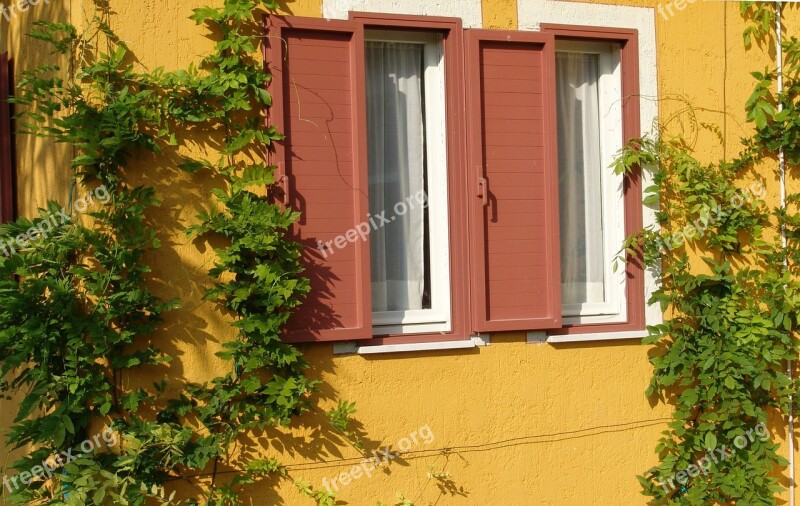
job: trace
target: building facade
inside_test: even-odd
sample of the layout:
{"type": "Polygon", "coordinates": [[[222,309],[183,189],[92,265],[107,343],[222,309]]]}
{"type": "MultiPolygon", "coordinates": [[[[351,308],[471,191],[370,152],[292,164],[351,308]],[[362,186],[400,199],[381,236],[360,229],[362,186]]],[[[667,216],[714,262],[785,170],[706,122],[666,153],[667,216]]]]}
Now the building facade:
{"type": "MultiPolygon", "coordinates": [[[[713,136],[696,128],[701,121],[720,124],[726,138],[737,139],[745,127],[743,106],[753,87],[749,72],[769,64],[768,55],[743,49],[740,36],[745,26],[734,3],[627,0],[606,3],[547,0],[299,0],[282,3],[281,15],[266,18],[265,60],[273,75],[269,120],[288,136],[271,152],[284,202],[304,212],[296,235],[307,247],[307,269],[314,291],[292,324],[287,339],[300,345],[331,394],[355,402],[367,438],[411,452],[380,471],[369,468],[352,447],[330,447],[301,429],[283,442],[304,439],[304,449],[281,457],[316,487],[336,490],[342,500],[358,506],[393,501],[398,491],[421,504],[644,505],[636,477],[658,461],[653,449],[671,411],[643,395],[652,371],[642,337],[663,315],[646,301],[658,282],[657,272],[612,267],[622,238],[654,222],[654,209],[642,205],[643,180],[615,175],[609,166],[626,140],[652,132],[656,121],[695,140],[697,152],[714,159],[735,154],[735,142],[723,149],[713,136]],[[700,111],[693,121],[686,116],[687,101],[700,111]]],[[[161,252],[153,261],[156,275],[168,280],[162,298],[182,297],[185,307],[167,316],[164,350],[180,357],[180,372],[189,380],[200,381],[225,370],[218,357],[220,336],[232,335],[227,321],[201,294],[213,252],[199,249],[182,234],[210,188],[184,174],[185,185],[158,176],[172,171],[155,163],[138,182],[154,186],[164,208],[161,252]]],[[[212,46],[189,16],[197,1],[114,2],[112,25],[146,68],[183,69],[212,46]]],[[[18,213],[29,216],[48,199],[65,199],[69,188],[68,148],[25,136],[16,137],[18,213]]],[[[85,23],[90,1],[42,2],[0,20],[3,48],[14,60],[16,74],[47,59],[47,47],[24,36],[36,19],[85,23]]],[[[288,483],[283,489],[253,490],[252,504],[306,503],[288,483]]],[[[0,423],[9,424],[9,410],[1,411],[0,423]]],[[[277,444],[266,452],[285,452],[277,444]]]]}

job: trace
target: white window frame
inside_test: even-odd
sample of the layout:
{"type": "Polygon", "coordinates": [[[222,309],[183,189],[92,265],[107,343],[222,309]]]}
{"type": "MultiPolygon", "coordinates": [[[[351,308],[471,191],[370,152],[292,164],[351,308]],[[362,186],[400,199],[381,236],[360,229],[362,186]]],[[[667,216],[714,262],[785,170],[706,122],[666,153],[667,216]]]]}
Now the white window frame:
{"type": "Polygon", "coordinates": [[[431,32],[384,30],[366,30],[365,41],[409,43],[424,45],[423,53],[425,66],[424,77],[426,158],[427,164],[431,283],[431,308],[419,310],[372,312],[373,335],[378,336],[394,334],[413,334],[451,331],[451,297],[447,173],[446,108],[443,34],[431,32]]]}
{"type": "Polygon", "coordinates": [[[573,325],[627,322],[627,285],[624,267],[614,271],[614,260],[625,239],[625,214],[623,176],[615,174],[610,167],[623,144],[622,119],[622,91],[620,47],[615,43],[586,41],[556,41],[556,52],[591,54],[598,54],[598,104],[600,112],[600,140],[602,221],[603,231],[604,299],[604,303],[562,304],[563,323],[573,325]]]}

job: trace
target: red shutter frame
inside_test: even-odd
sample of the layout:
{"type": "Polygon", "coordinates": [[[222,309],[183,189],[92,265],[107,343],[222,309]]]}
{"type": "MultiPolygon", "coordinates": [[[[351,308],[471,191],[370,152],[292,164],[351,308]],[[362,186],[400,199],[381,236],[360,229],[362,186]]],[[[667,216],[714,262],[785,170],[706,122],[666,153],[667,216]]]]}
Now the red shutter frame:
{"type": "MultiPolygon", "coordinates": [[[[553,34],[557,39],[585,41],[614,42],[620,44],[620,61],[622,73],[622,84],[623,145],[633,138],[641,137],[640,111],[638,33],[636,29],[550,24],[543,23],[540,28],[543,32],[553,34]]],[[[617,323],[581,325],[568,325],[552,334],[568,334],[602,332],[616,332],[644,330],[646,325],[644,269],[640,262],[633,261],[626,264],[626,285],[627,323],[617,323]]],[[[632,172],[624,177],[625,227],[627,237],[643,229],[641,170],[637,168],[632,172]]]]}
{"type": "Polygon", "coordinates": [[[13,65],[7,52],[0,54],[0,222],[6,222],[16,220],[16,179],[14,157],[14,147],[12,107],[8,100],[12,94],[13,86],[13,65]]]}
{"type": "Polygon", "coordinates": [[[305,246],[303,257],[306,270],[302,273],[311,280],[311,293],[286,326],[285,340],[292,343],[368,339],[372,337],[369,255],[369,241],[358,239],[339,248],[333,245],[323,252],[318,246],[345,234],[368,219],[368,201],[366,139],[366,103],[364,77],[364,52],[363,29],[353,22],[294,17],[267,16],[265,20],[267,31],[265,58],[273,79],[268,88],[274,99],[266,120],[287,136],[284,140],[273,144],[269,161],[277,166],[276,177],[285,204],[302,212],[301,218],[292,229],[293,238],[305,246]]]}
{"type": "Polygon", "coordinates": [[[468,175],[472,237],[471,241],[473,329],[482,332],[552,329],[561,327],[561,313],[557,151],[555,97],[555,66],[554,35],[545,33],[489,30],[466,30],[468,138],[468,175]],[[540,111],[519,109],[537,101],[541,105],[540,111]]]}

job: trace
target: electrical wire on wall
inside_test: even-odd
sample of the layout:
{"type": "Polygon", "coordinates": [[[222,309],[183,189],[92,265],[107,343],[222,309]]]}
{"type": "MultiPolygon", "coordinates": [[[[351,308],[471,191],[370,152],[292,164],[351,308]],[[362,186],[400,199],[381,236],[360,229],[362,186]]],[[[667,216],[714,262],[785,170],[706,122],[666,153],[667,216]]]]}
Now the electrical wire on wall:
{"type": "MultiPolygon", "coordinates": [[[[405,461],[445,454],[462,454],[494,451],[507,448],[521,447],[529,445],[553,443],[614,433],[630,433],[635,430],[657,426],[664,426],[673,419],[669,417],[641,420],[549,433],[538,434],[469,445],[451,445],[427,449],[394,452],[398,457],[398,461],[405,461]]],[[[282,467],[287,471],[304,471],[348,466],[362,461],[368,457],[368,453],[359,449],[360,455],[326,460],[290,463],[282,467]]],[[[211,473],[199,473],[195,474],[171,477],[168,481],[187,480],[206,477],[211,473]]],[[[241,474],[240,470],[233,469],[218,471],[218,474],[241,474]]]]}

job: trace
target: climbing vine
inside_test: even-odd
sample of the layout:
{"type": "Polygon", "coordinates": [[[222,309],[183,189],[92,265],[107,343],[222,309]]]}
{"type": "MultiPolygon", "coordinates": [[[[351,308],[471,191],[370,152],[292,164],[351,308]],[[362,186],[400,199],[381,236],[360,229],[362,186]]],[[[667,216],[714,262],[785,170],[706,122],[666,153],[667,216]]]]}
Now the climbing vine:
{"type": "MultiPolygon", "coordinates": [[[[650,336],[644,342],[656,345],[650,357],[655,372],[646,394],[675,407],[673,418],[656,447],[661,462],[639,478],[644,492],[656,504],[776,504],[776,494],[784,489],[774,471],[788,463],[779,453],[779,446],[770,435],[790,412],[790,399],[798,389],[786,366],[798,357],[798,345],[794,335],[800,322],[800,216],[797,209],[800,193],[787,196],[788,210],[772,206],[764,199],[767,185],[776,180],[778,151],[783,148],[789,169],[796,169],[800,159],[800,121],[796,101],[800,87],[800,45],[794,36],[783,41],[785,92],[776,94],[777,69],[752,73],[758,82],[745,108],[756,133],[743,140],[742,150],[734,160],[703,164],[694,157],[690,142],[663,129],[655,137],[633,140],[616,161],[616,170],[629,173],[642,168],[651,172],[652,185],[646,189],[646,204],[662,203],[656,214],[658,225],[626,239],[624,254],[659,272],[663,282],[651,299],[665,311],[664,323],[649,328],[650,336]]],[[[754,42],[767,48],[774,35],[775,10],[772,4],[742,3],[741,12],[751,22],[743,36],[749,50],[754,42]]]]}
{"type": "MultiPolygon", "coordinates": [[[[29,477],[6,488],[6,503],[59,505],[170,503],[236,505],[243,488],[257,481],[288,479],[318,504],[334,504],[334,494],[315,490],[301,479],[295,480],[277,458],[264,458],[256,448],[248,448],[243,436],[292,426],[301,414],[319,409],[319,384],[307,376],[308,364],[298,349],[281,341],[281,330],[309,289],[300,262],[301,247],[287,235],[299,213],[276,205],[265,190],[273,184],[273,167],[266,164],[265,148],[282,136],[264,123],[262,111],[272,103],[265,87],[270,77],[257,55],[261,34],[260,17],[277,6],[273,0],[225,0],[221,8],[196,8],[192,19],[212,31],[217,41],[213,51],[196,66],[177,72],[139,70],[128,46],[112,32],[106,2],[97,2],[98,13],[83,31],[67,23],[37,23],[31,35],[50,44],[61,64],[46,64],[23,74],[15,100],[24,110],[20,122],[27,133],[72,145],[74,179],[67,207],[50,201],[33,220],[24,218],[0,227],[0,237],[7,242],[26,234],[0,263],[0,390],[20,403],[8,440],[10,446],[35,448],[11,466],[29,477]],[[153,280],[146,258],[161,246],[150,218],[159,203],[153,188],[129,184],[144,154],[174,153],[187,142],[180,134],[188,131],[222,143],[215,158],[185,158],[178,166],[189,173],[207,171],[217,183],[210,203],[186,233],[219,244],[210,277],[216,280],[204,296],[231,317],[236,335],[218,355],[229,365],[227,373],[202,384],[183,383],[168,375],[171,358],[163,351],[162,315],[180,306],[180,300],[162,301],[151,289],[153,280]],[[122,376],[143,367],[166,377],[150,387],[130,387],[122,376]],[[58,224],[51,215],[72,208],[82,190],[109,197],[78,208],[58,224]],[[171,490],[180,481],[193,490],[189,499],[178,501],[171,490]],[[103,448],[96,436],[90,452],[82,449],[100,432],[112,435],[103,448]]],[[[361,445],[348,423],[355,407],[342,400],[336,409],[324,414],[330,425],[357,448],[361,445]]]]}

